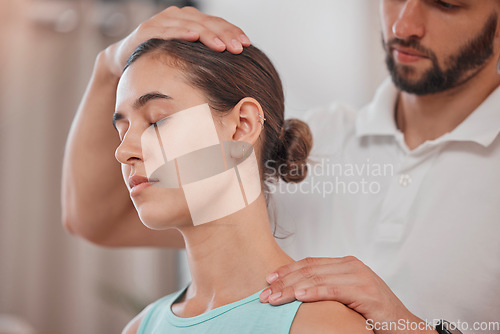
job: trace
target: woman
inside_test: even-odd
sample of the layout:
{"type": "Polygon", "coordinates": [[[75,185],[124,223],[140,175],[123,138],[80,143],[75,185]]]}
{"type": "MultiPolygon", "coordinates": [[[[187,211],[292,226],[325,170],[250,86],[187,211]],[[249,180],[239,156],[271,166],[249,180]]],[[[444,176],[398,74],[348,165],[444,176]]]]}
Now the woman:
{"type": "Polygon", "coordinates": [[[287,182],[300,182],[307,172],[306,160],[313,142],[307,124],[297,120],[284,120],[284,100],[280,78],[268,58],[255,47],[248,47],[239,55],[212,51],[200,43],[153,39],[140,45],[130,58],[118,85],[114,123],[122,141],[115,154],[122,167],[122,172],[135,207],[144,225],[154,230],[177,229],[184,237],[192,281],[186,288],[163,298],[150,305],[127,325],[123,333],[306,333],[326,332],[350,333],[367,332],[364,319],[360,315],[341,304],[334,302],[302,303],[298,301],[280,306],[259,303],[258,296],[268,285],[265,279],[267,272],[294,261],[279,248],[273,237],[267,211],[266,184],[280,177],[287,182]]]}

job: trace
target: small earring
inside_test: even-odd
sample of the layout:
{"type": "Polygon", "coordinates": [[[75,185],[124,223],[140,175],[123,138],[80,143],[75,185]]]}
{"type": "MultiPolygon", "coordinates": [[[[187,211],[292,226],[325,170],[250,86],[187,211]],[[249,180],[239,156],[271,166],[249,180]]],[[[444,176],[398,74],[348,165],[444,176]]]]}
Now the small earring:
{"type": "Polygon", "coordinates": [[[263,129],[264,125],[265,124],[263,124],[266,119],[266,117],[265,119],[262,115],[258,114],[259,119],[258,121],[261,125],[263,129]]]}

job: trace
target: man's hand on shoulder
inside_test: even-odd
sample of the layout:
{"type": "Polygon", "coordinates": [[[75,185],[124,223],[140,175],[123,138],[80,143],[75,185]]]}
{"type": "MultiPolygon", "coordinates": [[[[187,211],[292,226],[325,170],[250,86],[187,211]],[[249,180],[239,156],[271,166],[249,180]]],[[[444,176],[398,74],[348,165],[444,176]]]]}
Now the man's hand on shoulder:
{"type": "MultiPolygon", "coordinates": [[[[402,319],[417,323],[425,323],[409,311],[381,278],[360,260],[352,256],[340,258],[308,258],[280,267],[266,278],[270,286],[261,293],[260,300],[275,305],[287,303],[297,299],[303,302],[336,301],[345,305],[371,321],[385,323],[396,322],[402,319]]],[[[420,331],[419,333],[429,333],[429,331],[420,331]]]]}

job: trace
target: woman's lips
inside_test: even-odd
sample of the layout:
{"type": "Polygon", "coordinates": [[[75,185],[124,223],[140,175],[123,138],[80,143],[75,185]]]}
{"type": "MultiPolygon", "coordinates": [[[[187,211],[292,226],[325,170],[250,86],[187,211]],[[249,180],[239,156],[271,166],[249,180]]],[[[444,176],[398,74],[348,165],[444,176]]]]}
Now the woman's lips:
{"type": "Polygon", "coordinates": [[[132,196],[132,197],[138,194],[144,189],[152,185],[148,182],[144,182],[134,186],[130,191],[130,196],[132,196]]]}
{"type": "Polygon", "coordinates": [[[135,185],[130,191],[130,196],[132,197],[138,194],[146,188],[147,188],[153,184],[151,183],[155,183],[159,181],[151,181],[149,182],[145,182],[135,185]]]}

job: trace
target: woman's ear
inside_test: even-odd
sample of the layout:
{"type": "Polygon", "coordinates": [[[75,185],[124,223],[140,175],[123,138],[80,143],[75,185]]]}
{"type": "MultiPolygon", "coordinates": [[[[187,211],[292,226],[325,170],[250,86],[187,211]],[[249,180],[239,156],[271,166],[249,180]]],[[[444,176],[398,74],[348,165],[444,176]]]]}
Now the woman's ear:
{"type": "Polygon", "coordinates": [[[236,124],[232,138],[235,141],[244,141],[253,145],[255,144],[263,128],[263,125],[265,120],[262,108],[259,102],[253,98],[247,97],[241,100],[232,110],[236,124]]]}

